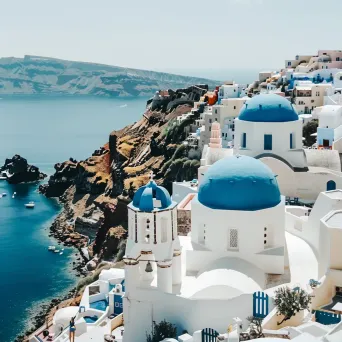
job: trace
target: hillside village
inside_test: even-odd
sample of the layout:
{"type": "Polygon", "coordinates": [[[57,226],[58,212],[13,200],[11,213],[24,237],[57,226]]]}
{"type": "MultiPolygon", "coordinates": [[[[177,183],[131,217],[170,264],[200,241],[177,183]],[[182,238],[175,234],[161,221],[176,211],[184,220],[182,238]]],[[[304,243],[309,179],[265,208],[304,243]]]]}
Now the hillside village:
{"type": "Polygon", "coordinates": [[[109,141],[85,161],[70,160],[55,166],[56,172],[40,190],[46,197],[59,197],[65,208],[52,225],[52,234],[64,243],[78,247],[85,261],[84,271],[92,280],[72,305],[54,309],[49,322],[28,336],[30,342],[52,341],[65,342],[70,340],[70,317],[75,317],[76,341],[118,341],[131,342],[154,341],[204,342],[257,340],[272,342],[291,340],[298,342],[342,342],[342,258],[340,245],[342,241],[342,51],[320,50],[314,55],[296,56],[277,71],[262,71],[255,83],[244,85],[229,81],[215,87],[199,84],[176,90],[156,91],[138,122],[110,134],[109,141]]]}

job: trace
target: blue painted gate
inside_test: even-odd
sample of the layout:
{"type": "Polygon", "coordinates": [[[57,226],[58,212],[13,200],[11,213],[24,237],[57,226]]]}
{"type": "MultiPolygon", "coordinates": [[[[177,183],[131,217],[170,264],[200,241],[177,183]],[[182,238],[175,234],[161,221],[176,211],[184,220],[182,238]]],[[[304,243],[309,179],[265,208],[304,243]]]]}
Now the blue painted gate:
{"type": "Polygon", "coordinates": [[[202,342],[216,342],[219,335],[219,333],[215,330],[211,328],[206,328],[201,331],[202,342]]]}
{"type": "Polygon", "coordinates": [[[315,313],[316,321],[317,322],[324,325],[336,324],[340,322],[341,320],[341,315],[339,314],[335,314],[331,312],[329,312],[317,310],[315,313]]]}
{"type": "Polygon", "coordinates": [[[253,316],[256,317],[260,318],[264,318],[268,315],[269,311],[269,296],[263,292],[258,291],[260,292],[255,292],[253,295],[253,316]]]}
{"type": "Polygon", "coordinates": [[[122,295],[118,294],[115,294],[114,297],[114,315],[116,316],[122,313],[123,311],[123,306],[122,295]]]}

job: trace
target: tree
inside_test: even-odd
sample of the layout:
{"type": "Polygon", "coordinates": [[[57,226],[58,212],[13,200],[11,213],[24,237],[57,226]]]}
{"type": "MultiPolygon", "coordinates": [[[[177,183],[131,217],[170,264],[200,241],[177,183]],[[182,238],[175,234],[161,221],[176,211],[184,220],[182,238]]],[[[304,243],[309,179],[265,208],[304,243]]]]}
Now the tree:
{"type": "Polygon", "coordinates": [[[264,337],[262,325],[263,318],[256,317],[252,316],[250,316],[246,319],[250,322],[248,331],[249,335],[252,339],[256,339],[259,338],[264,337]]]}
{"type": "Polygon", "coordinates": [[[313,145],[316,141],[316,138],[310,135],[317,132],[318,122],[318,120],[314,120],[316,119],[312,120],[303,126],[303,136],[305,139],[305,145],[309,147],[313,145]]]}
{"type": "Polygon", "coordinates": [[[283,287],[276,290],[275,295],[275,305],[277,309],[277,314],[285,316],[280,322],[276,323],[279,325],[288,320],[300,311],[308,309],[311,302],[311,296],[307,292],[300,288],[291,289],[288,287],[283,287]]]}
{"type": "Polygon", "coordinates": [[[153,321],[152,334],[146,334],[147,336],[147,342],[159,342],[165,339],[166,338],[176,338],[177,336],[177,329],[175,325],[165,320],[164,320],[157,324],[155,321],[153,321]]]}

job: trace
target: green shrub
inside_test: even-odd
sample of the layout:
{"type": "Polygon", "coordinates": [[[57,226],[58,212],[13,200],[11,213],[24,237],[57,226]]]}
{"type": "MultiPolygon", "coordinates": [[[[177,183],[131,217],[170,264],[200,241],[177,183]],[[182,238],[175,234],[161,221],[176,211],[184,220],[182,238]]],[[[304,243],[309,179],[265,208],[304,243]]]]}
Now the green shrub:
{"type": "Polygon", "coordinates": [[[146,334],[147,338],[146,341],[149,342],[158,342],[162,341],[167,338],[176,338],[177,336],[177,329],[175,325],[166,321],[167,320],[164,320],[157,324],[155,321],[153,321],[152,334],[146,334]]]}

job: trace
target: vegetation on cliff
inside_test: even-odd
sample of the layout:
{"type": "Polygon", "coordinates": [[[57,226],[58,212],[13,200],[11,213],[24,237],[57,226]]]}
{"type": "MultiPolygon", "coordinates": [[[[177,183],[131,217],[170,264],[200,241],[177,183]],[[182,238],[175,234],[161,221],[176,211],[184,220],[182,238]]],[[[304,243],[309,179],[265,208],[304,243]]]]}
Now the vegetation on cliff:
{"type": "MultiPolygon", "coordinates": [[[[182,143],[186,137],[186,131],[194,122],[196,115],[177,124],[177,117],[191,110],[193,101],[187,101],[191,103],[174,106],[169,111],[165,105],[158,110],[152,110],[150,101],[140,121],[110,134],[108,143],[98,150],[94,152],[92,156],[85,161],[77,162],[71,159],[55,166],[56,173],[49,179],[48,184],[40,187],[40,191],[50,197],[59,197],[65,208],[55,221],[52,227],[52,234],[66,244],[74,244],[92,259],[87,265],[88,270],[94,270],[102,260],[117,262],[123,257],[125,249],[125,240],[127,236],[127,206],[137,189],[148,182],[150,172],[154,171],[156,183],[165,186],[171,193],[173,181],[191,180],[197,177],[197,170],[199,166],[200,152],[196,149],[182,143]]],[[[193,95],[190,90],[189,96],[193,95]]]]}

